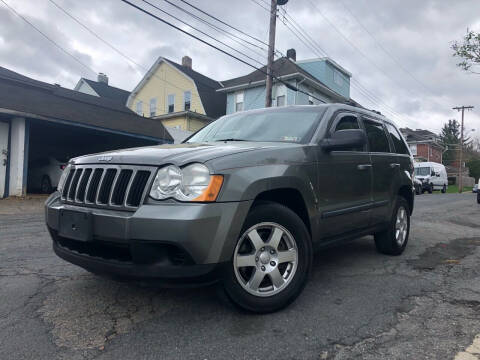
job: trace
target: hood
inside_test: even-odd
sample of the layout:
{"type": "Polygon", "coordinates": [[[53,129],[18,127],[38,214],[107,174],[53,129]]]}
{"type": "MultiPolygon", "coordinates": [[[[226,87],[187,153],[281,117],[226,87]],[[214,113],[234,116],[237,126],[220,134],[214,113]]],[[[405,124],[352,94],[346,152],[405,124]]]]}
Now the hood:
{"type": "Polygon", "coordinates": [[[106,152],[83,156],[72,159],[73,164],[89,164],[93,163],[116,164],[158,165],[169,164],[180,166],[193,162],[203,162],[225,156],[272,147],[282,146],[282,143],[237,142],[215,142],[211,143],[190,143],[171,145],[163,145],[126,149],[106,152]]]}

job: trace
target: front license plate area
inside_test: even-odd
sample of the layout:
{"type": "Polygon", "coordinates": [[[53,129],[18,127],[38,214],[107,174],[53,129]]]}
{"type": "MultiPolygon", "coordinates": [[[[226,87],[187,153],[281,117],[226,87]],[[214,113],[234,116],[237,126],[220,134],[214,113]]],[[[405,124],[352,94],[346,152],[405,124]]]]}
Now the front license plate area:
{"type": "Polygon", "coordinates": [[[67,238],[82,241],[90,241],[92,238],[92,215],[88,212],[84,212],[67,210],[61,209],[59,216],[59,236],[67,238]]]}

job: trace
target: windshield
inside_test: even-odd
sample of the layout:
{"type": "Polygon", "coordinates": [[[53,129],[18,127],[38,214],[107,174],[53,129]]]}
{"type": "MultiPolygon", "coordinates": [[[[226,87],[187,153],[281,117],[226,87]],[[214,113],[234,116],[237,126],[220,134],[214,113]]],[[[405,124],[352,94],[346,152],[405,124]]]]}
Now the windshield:
{"type": "Polygon", "coordinates": [[[321,113],[317,108],[313,109],[286,109],[271,111],[244,113],[240,113],[230,116],[223,117],[210,124],[188,139],[187,143],[202,142],[227,141],[287,142],[304,143],[309,141],[318,123],[321,113]]]}
{"type": "Polygon", "coordinates": [[[427,176],[431,174],[430,167],[416,167],[414,170],[416,176],[427,176]]]}

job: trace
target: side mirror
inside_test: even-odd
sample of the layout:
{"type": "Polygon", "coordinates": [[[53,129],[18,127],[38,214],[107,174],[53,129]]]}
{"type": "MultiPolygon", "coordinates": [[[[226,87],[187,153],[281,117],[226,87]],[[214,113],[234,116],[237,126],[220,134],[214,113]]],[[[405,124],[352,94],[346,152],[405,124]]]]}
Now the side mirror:
{"type": "Polygon", "coordinates": [[[333,133],[332,137],[324,139],[321,143],[321,146],[323,150],[328,152],[338,150],[343,150],[347,149],[363,147],[367,142],[367,137],[364,130],[360,129],[348,129],[346,130],[340,130],[333,133]]]}

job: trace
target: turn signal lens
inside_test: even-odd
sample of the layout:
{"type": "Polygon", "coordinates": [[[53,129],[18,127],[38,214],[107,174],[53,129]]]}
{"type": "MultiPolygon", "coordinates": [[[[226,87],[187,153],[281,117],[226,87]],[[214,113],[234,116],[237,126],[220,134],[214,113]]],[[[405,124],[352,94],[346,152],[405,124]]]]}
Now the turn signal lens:
{"type": "Polygon", "coordinates": [[[208,186],[203,192],[201,195],[191,201],[200,202],[214,202],[217,198],[222,186],[223,182],[223,176],[221,175],[211,175],[211,177],[210,182],[208,186]]]}

